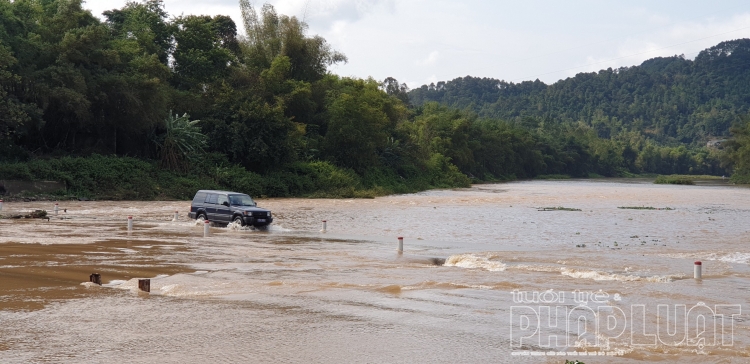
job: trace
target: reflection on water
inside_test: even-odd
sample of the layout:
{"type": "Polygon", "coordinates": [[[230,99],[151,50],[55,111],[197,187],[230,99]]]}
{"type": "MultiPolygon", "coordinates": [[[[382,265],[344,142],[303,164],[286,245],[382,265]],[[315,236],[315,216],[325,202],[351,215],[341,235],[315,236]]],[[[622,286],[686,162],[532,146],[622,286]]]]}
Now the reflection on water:
{"type": "MultiPolygon", "coordinates": [[[[0,362],[154,362],[246,362],[562,362],[566,359],[593,360],[561,353],[598,351],[594,337],[580,336],[574,326],[545,327],[562,345],[551,350],[541,341],[520,343],[518,334],[532,334],[515,309],[520,305],[537,311],[548,303],[537,298],[557,294],[556,306],[570,314],[580,311],[574,292],[607,294],[605,299],[588,302],[592,319],[618,316],[642,305],[645,313],[610,345],[623,356],[607,357],[607,361],[745,362],[750,355],[747,325],[749,284],[750,190],[731,186],[663,186],[630,181],[550,181],[514,183],[359,200],[270,199],[258,203],[274,212],[275,224],[267,231],[214,227],[210,238],[202,238],[203,228],[184,217],[190,202],[60,202],[61,213],[49,221],[0,219],[0,362]],[[742,310],[723,312],[734,328],[731,345],[677,345],[678,340],[641,345],[658,323],[658,305],[693,307],[701,302],[711,307],[739,304],[742,310]],[[703,281],[692,280],[693,260],[703,260],[703,281]],[[151,278],[151,294],[137,292],[137,278],[151,278]],[[560,353],[555,358],[511,355],[538,351],[560,353]],[[93,271],[102,274],[103,287],[85,282],[93,271]],[[669,207],[674,210],[617,209],[622,206],[669,207]],[[397,255],[397,236],[404,236],[405,254],[397,255]],[[135,216],[134,232],[126,230],[126,216],[135,216]],[[564,207],[572,210],[538,211],[544,207],[564,207]],[[321,221],[327,219],[327,232],[320,233],[321,221]],[[171,222],[175,210],[180,211],[181,219],[171,222]],[[517,299],[522,291],[531,301],[517,299]]],[[[5,203],[3,212],[50,208],[49,202],[5,203]]],[[[577,322],[564,316],[561,322],[577,322]]]]}

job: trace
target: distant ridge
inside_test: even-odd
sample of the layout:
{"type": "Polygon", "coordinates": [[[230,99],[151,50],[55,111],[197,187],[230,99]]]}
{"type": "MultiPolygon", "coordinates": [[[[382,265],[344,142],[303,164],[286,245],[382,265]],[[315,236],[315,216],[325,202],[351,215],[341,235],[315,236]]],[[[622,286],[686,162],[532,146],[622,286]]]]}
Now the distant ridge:
{"type": "Polygon", "coordinates": [[[590,73],[583,73],[548,85],[538,80],[515,83],[489,78],[465,77],[413,89],[408,94],[410,100],[416,107],[428,102],[437,102],[453,108],[470,110],[485,118],[497,118],[520,123],[526,118],[565,122],[583,122],[595,128],[600,137],[608,138],[622,131],[635,131],[662,142],[676,142],[696,145],[705,144],[710,138],[728,136],[730,127],[737,118],[750,110],[750,38],[722,42],[704,50],[693,61],[680,56],[652,58],[637,66],[608,69],[590,73]]]}

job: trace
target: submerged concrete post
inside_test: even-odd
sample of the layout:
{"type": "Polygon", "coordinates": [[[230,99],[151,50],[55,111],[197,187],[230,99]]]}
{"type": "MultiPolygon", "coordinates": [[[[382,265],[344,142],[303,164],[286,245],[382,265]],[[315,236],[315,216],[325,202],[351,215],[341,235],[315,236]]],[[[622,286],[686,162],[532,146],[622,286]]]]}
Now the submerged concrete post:
{"type": "Polygon", "coordinates": [[[101,275],[98,273],[92,273],[90,276],[90,282],[100,285],[102,284],[101,279],[101,275]]]}
{"type": "Polygon", "coordinates": [[[150,279],[139,279],[138,282],[138,288],[142,291],[146,292],[150,292],[150,279]]]}
{"type": "Polygon", "coordinates": [[[177,211],[174,212],[174,217],[172,221],[178,221],[179,216],[179,212],[177,211]]]}
{"type": "Polygon", "coordinates": [[[132,231],[133,229],[133,216],[128,216],[127,229],[128,231],[132,231]]]}
{"type": "Polygon", "coordinates": [[[0,199],[0,211],[2,211],[3,204],[3,200],[0,199]]]}
{"type": "Polygon", "coordinates": [[[56,203],[54,205],[54,214],[57,215],[58,215],[59,209],[59,205],[60,204],[56,203]]]}
{"type": "Polygon", "coordinates": [[[403,254],[403,237],[398,237],[398,252],[399,254],[403,254]]]}
{"type": "Polygon", "coordinates": [[[210,235],[210,224],[209,220],[204,220],[204,237],[209,237],[210,235]]]}
{"type": "Polygon", "coordinates": [[[702,279],[702,262],[700,261],[695,261],[694,266],[694,279],[702,279]]]}
{"type": "Polygon", "coordinates": [[[327,220],[323,220],[322,223],[322,228],[321,232],[326,232],[327,230],[327,220]]]}

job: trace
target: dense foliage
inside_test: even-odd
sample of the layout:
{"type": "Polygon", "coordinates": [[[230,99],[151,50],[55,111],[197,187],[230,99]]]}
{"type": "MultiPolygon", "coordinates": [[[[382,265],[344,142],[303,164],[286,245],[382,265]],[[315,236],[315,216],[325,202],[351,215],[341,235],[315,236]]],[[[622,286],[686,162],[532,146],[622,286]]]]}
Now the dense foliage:
{"type": "MultiPolygon", "coordinates": [[[[465,77],[423,86],[407,93],[410,102],[417,106],[437,102],[446,106],[475,113],[484,118],[501,119],[530,130],[549,127],[566,130],[569,137],[571,130],[584,129],[590,136],[579,145],[600,158],[591,165],[603,175],[610,175],[617,170],[634,173],[695,174],[703,173],[717,175],[732,172],[734,182],[750,183],[750,169],[747,165],[750,128],[746,116],[750,110],[750,38],[724,42],[703,51],[693,61],[680,56],[649,59],[638,66],[603,70],[596,73],[583,73],[547,86],[538,80],[515,83],[486,78],[465,77]],[[704,148],[708,144],[721,144],[720,148],[704,148]]],[[[583,160],[575,164],[584,167],[588,161],[583,160]]]]}
{"type": "Polygon", "coordinates": [[[733,136],[726,144],[726,151],[724,161],[727,167],[732,170],[732,181],[736,183],[750,184],[750,116],[743,116],[730,130],[733,136]]]}
{"type": "MultiPolygon", "coordinates": [[[[535,83],[508,84],[470,78],[408,92],[406,87],[390,77],[383,82],[335,76],[327,71],[330,65],[346,61],[346,57],[332,49],[322,37],[306,35],[307,25],[296,18],[277,14],[272,6],[264,5],[259,13],[241,0],[247,37],[239,37],[236,24],[228,16],[167,16],[161,0],[135,1],[104,13],[104,22],[82,8],[82,0],[0,0],[0,178],[65,180],[71,193],[112,198],[186,198],[197,188],[227,188],[259,195],[364,196],[415,191],[428,188],[468,186],[471,181],[530,178],[542,175],[611,176],[639,173],[722,174],[716,151],[663,143],[676,139],[720,134],[732,117],[747,110],[739,83],[743,78],[727,79],[724,73],[703,71],[713,75],[697,107],[692,90],[678,94],[687,101],[680,103],[657,80],[670,79],[689,89],[683,70],[695,68],[692,61],[676,58],[658,67],[629,69],[577,76],[567,89],[535,83]],[[615,96],[616,85],[624,82],[644,94],[615,96]],[[622,114],[620,98],[639,100],[629,113],[622,114]],[[649,81],[626,81],[625,75],[645,72],[649,81]],[[702,133],[682,132],[686,125],[705,125],[702,133]],[[639,115],[637,109],[649,114],[632,121],[623,115],[639,115]],[[479,92],[475,87],[454,87],[469,82],[487,90],[479,92]],[[592,106],[601,99],[611,100],[607,107],[592,106]]],[[[698,57],[706,62],[732,62],[746,52],[742,41],[698,57]]]]}
{"type": "Polygon", "coordinates": [[[548,86],[539,80],[515,83],[486,78],[465,77],[423,86],[408,93],[415,106],[431,101],[438,102],[454,108],[471,110],[483,117],[497,118],[521,123],[526,117],[568,123],[582,122],[594,128],[600,137],[609,138],[624,132],[637,132],[657,141],[667,143],[676,142],[695,145],[704,145],[710,137],[728,136],[730,127],[739,115],[746,114],[750,109],[750,38],[724,42],[703,51],[693,61],[680,56],[649,59],[638,66],[602,70],[594,73],[581,73],[548,86]]]}

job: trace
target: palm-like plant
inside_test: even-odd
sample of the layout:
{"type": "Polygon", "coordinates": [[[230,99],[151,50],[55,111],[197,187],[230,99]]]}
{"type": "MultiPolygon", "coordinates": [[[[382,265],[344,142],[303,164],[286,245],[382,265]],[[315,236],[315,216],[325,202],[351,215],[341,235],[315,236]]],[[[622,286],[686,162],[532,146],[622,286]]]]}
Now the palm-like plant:
{"type": "Polygon", "coordinates": [[[188,114],[183,114],[182,116],[174,115],[170,112],[169,116],[165,121],[166,132],[155,139],[155,141],[158,146],[162,166],[169,169],[179,171],[187,171],[189,167],[190,162],[199,156],[204,153],[204,148],[207,142],[207,137],[201,133],[200,129],[197,124],[199,120],[190,120],[188,114]]]}

